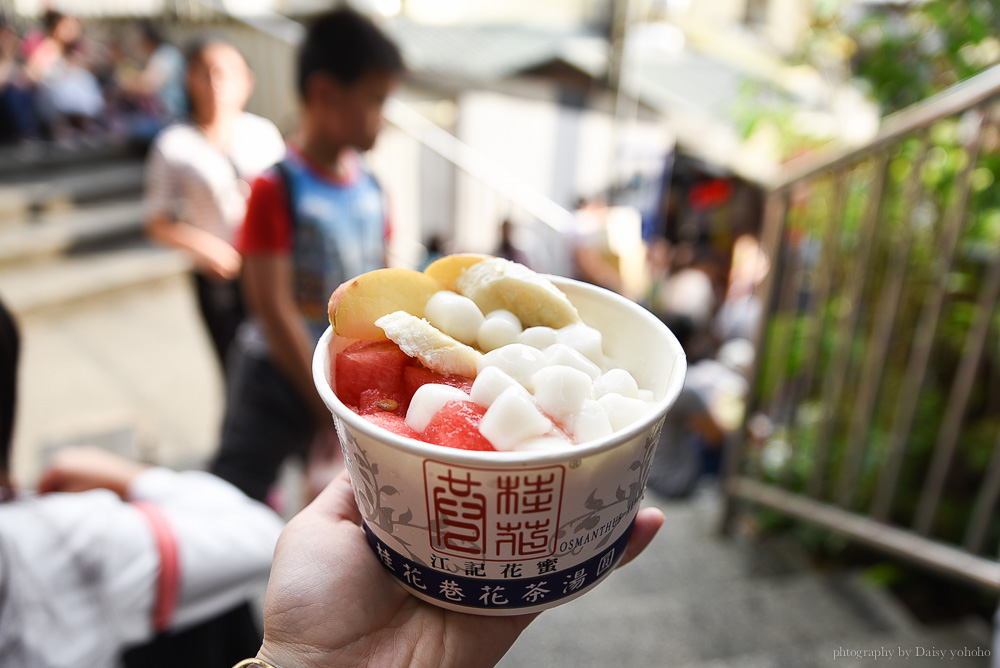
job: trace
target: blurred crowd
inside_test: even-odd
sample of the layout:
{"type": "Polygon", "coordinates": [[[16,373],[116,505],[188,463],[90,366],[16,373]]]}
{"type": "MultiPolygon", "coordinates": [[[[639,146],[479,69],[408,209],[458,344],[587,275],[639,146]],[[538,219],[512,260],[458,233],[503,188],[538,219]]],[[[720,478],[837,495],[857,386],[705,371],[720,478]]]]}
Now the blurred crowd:
{"type": "Polygon", "coordinates": [[[13,24],[0,20],[0,142],[21,144],[44,140],[71,145],[98,141],[107,137],[148,142],[166,124],[184,115],[187,110],[184,89],[184,57],[178,48],[168,42],[152,24],[136,24],[107,44],[87,37],[79,18],[49,9],[38,24],[20,32],[13,24]]]}
{"type": "Polygon", "coordinates": [[[769,262],[754,232],[736,230],[721,246],[703,235],[671,240],[666,234],[647,233],[642,243],[643,255],[637,259],[617,250],[608,228],[616,208],[602,198],[581,199],[575,211],[574,227],[569,236],[575,277],[630,297],[661,319],[677,338],[687,356],[688,372],[680,397],[666,417],[647,486],[665,498],[684,498],[691,495],[703,481],[716,479],[721,472],[724,451],[741,429],[755,351],[753,342],[761,315],[760,286],[769,269],[769,262]],[[627,262],[641,263],[643,271],[638,281],[629,281],[627,262]]]}
{"type": "MultiPolygon", "coordinates": [[[[715,481],[720,474],[725,450],[741,429],[755,351],[753,342],[761,316],[760,286],[771,266],[757,239],[757,223],[751,210],[741,212],[739,220],[724,222],[727,232],[711,239],[704,227],[680,220],[676,205],[655,213],[661,223],[640,231],[640,212],[632,205],[615,203],[615,196],[602,194],[579,198],[574,208],[572,226],[557,242],[569,252],[565,266],[552,266],[553,248],[543,248],[528,228],[503,220],[499,242],[492,252],[544,272],[559,273],[614,291],[644,306],[668,326],[687,354],[688,374],[680,398],[667,416],[647,486],[664,498],[679,499],[692,495],[702,483],[715,481]],[[685,234],[666,234],[665,229],[684,228],[685,234]]],[[[438,257],[444,245],[461,252],[435,236],[428,258],[438,257]]],[[[665,192],[663,199],[675,202],[681,195],[665,192]]]]}

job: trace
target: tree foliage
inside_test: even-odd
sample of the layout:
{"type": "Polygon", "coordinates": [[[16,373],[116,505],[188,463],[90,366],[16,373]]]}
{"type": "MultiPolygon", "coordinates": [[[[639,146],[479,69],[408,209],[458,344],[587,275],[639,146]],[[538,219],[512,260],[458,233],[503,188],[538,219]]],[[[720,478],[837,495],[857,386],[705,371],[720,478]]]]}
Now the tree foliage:
{"type": "Polygon", "coordinates": [[[893,112],[920,101],[978,73],[1000,61],[1000,3],[996,0],[929,0],[890,8],[867,15],[846,31],[858,45],[852,60],[852,72],[868,89],[884,113],[893,112]]]}

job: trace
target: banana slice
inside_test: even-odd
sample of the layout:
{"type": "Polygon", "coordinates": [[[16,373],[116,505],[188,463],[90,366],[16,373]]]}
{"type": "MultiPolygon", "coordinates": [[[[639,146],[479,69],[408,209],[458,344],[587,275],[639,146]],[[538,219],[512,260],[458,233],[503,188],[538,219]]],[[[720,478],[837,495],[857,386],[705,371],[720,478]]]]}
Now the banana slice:
{"type": "Polygon", "coordinates": [[[418,359],[428,368],[441,374],[456,374],[475,379],[478,361],[483,355],[473,348],[460,342],[436,328],[427,321],[403,311],[397,311],[378,318],[374,324],[383,330],[388,338],[397,344],[407,354],[418,359]]]}
{"type": "Polygon", "coordinates": [[[557,329],[581,321],[578,312],[566,296],[549,280],[520,264],[501,258],[491,258],[473,264],[464,270],[455,280],[457,291],[474,301],[485,314],[500,309],[508,310],[516,315],[525,329],[534,326],[545,326],[557,329]]]}

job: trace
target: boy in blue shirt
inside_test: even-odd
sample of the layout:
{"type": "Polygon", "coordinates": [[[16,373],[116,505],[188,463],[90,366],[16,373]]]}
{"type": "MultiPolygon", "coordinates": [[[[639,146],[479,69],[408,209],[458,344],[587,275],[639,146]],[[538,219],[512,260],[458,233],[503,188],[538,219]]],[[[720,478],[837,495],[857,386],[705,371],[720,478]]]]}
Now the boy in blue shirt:
{"type": "Polygon", "coordinates": [[[308,454],[311,443],[315,452],[339,452],[331,416],[312,385],[311,362],[314,347],[328,323],[326,306],[331,293],[342,282],[358,274],[384,266],[388,228],[385,202],[377,183],[366,170],[358,153],[372,148],[382,125],[382,106],[399,83],[404,69],[399,50],[369,19],[344,8],[321,16],[310,28],[299,53],[298,82],[302,108],[298,130],[289,142],[288,157],[253,183],[245,222],[235,244],[244,256],[243,288],[250,316],[237,335],[221,444],[211,470],[256,499],[265,498],[285,458],[291,453],[308,454]]]}

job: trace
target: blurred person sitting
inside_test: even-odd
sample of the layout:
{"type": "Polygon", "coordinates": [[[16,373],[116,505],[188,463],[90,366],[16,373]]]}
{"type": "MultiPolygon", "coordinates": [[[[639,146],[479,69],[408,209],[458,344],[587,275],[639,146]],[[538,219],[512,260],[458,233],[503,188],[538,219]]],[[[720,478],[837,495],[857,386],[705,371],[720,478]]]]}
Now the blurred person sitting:
{"type": "Polygon", "coordinates": [[[599,198],[581,199],[577,202],[573,216],[573,223],[569,238],[575,271],[575,278],[623,294],[624,287],[618,265],[618,259],[609,247],[607,228],[609,209],[607,202],[599,198]]]}
{"type": "Polygon", "coordinates": [[[0,18],[0,143],[16,143],[38,138],[39,130],[35,115],[34,104],[29,83],[23,73],[23,65],[19,55],[21,39],[15,29],[0,18]]]}
{"type": "Polygon", "coordinates": [[[748,377],[754,356],[753,344],[744,339],[732,339],[721,346],[715,356],[696,361],[689,367],[685,382],[677,401],[665,418],[658,447],[651,466],[647,486],[665,498],[678,499],[690,496],[704,477],[719,475],[724,449],[738,436],[744,415],[746,398],[749,390],[748,377]]]}
{"type": "Polygon", "coordinates": [[[46,110],[48,120],[54,139],[66,143],[73,143],[76,139],[87,140],[95,137],[103,131],[103,113],[106,109],[102,89],[96,77],[90,70],[86,47],[79,39],[68,46],[63,59],[43,82],[40,103],[46,110]]]}
{"type": "Polygon", "coordinates": [[[121,103],[130,110],[126,131],[133,140],[148,143],[159,130],[173,121],[185,118],[189,112],[186,75],[188,64],[184,56],[178,48],[166,40],[161,31],[151,23],[143,22],[136,27],[128,40],[129,50],[137,53],[139,66],[118,69],[115,84],[121,103]]]}
{"type": "MultiPolygon", "coordinates": [[[[691,244],[684,243],[667,247],[668,256],[669,270],[664,274],[661,267],[654,277],[648,306],[671,330],[679,340],[689,359],[696,361],[713,353],[716,346],[710,334],[710,325],[718,304],[716,285],[717,263],[711,253],[697,249],[691,244]]],[[[657,263],[662,264],[664,258],[658,258],[657,263]]]]}
{"type": "Polygon", "coordinates": [[[84,38],[81,24],[77,18],[49,10],[44,16],[45,36],[33,49],[25,64],[24,75],[34,86],[35,108],[50,138],[63,143],[75,143],[78,139],[92,137],[100,128],[100,118],[105,106],[103,95],[98,81],[88,68],[87,44],[84,38]]]}
{"type": "Polygon", "coordinates": [[[42,81],[64,56],[67,47],[78,39],[82,33],[82,29],[77,19],[54,10],[47,10],[42,17],[42,30],[27,36],[22,44],[22,52],[25,58],[25,76],[34,83],[42,81]]]}
{"type": "Polygon", "coordinates": [[[339,444],[330,413],[313,385],[311,365],[314,348],[329,323],[327,307],[331,293],[344,281],[385,265],[389,212],[382,190],[359,155],[373,147],[381,129],[383,105],[402,77],[403,62],[396,45],[369,19],[349,9],[340,9],[318,17],[308,30],[298,56],[299,127],[289,145],[288,156],[254,183],[237,245],[244,254],[243,286],[251,316],[238,333],[220,447],[211,470],[237,485],[253,498],[265,499],[288,455],[308,457],[308,497],[316,494],[338,465],[339,444]]]}
{"type": "Polygon", "coordinates": [[[757,292],[770,267],[768,258],[754,235],[744,234],[737,238],[733,247],[731,264],[725,298],[716,313],[712,325],[712,331],[717,340],[721,342],[736,338],[754,340],[758,329],[762,312],[762,303],[757,292]]]}
{"type": "Polygon", "coordinates": [[[285,146],[279,130],[269,120],[243,111],[253,88],[253,76],[239,50],[224,41],[209,39],[195,44],[188,56],[187,81],[192,107],[191,120],[171,125],[156,137],[147,157],[145,205],[147,235],[162,244],[181,249],[191,258],[200,309],[220,365],[226,367],[228,350],[245,312],[238,279],[242,265],[241,255],[233,246],[233,237],[245,214],[250,182],[284,156],[285,146]]]}
{"type": "MultiPolygon", "coordinates": [[[[0,668],[118,667],[125,650],[162,632],[182,632],[234,607],[264,585],[282,522],[273,512],[215,476],[202,472],[179,473],[130,461],[96,448],[81,447],[61,450],[48,464],[34,493],[16,488],[10,470],[20,339],[16,322],[0,303],[0,620],[0,668]]],[[[210,657],[188,651],[183,665],[228,666],[255,647],[260,638],[232,636],[226,651],[210,657]]]]}

